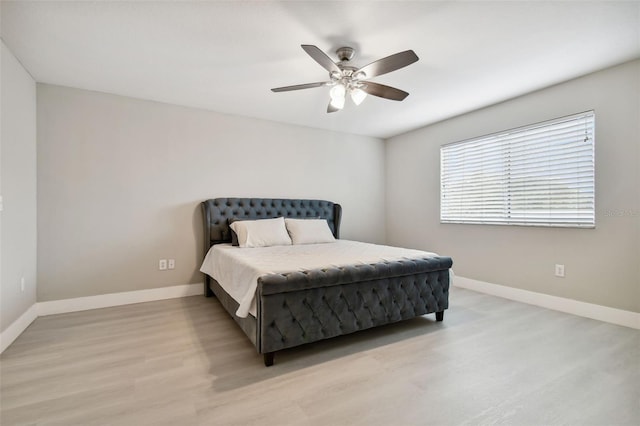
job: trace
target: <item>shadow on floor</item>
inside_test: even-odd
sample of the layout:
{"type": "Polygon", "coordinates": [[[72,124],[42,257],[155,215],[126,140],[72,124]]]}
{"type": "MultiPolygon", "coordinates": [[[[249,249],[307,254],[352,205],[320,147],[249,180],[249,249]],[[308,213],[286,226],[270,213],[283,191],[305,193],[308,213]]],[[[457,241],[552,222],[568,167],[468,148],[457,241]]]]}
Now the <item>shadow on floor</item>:
{"type": "MultiPolygon", "coordinates": [[[[183,299],[185,313],[191,316],[195,335],[209,363],[210,373],[214,378],[212,385],[219,391],[227,391],[255,384],[259,382],[341,358],[433,333],[438,333],[460,321],[461,318],[447,323],[447,311],[443,322],[436,322],[435,313],[379,327],[279,351],[275,355],[275,365],[265,368],[262,358],[248,338],[224,309],[215,297],[196,296],[183,299]]],[[[474,314],[466,315],[462,322],[472,321],[474,314]]]]}

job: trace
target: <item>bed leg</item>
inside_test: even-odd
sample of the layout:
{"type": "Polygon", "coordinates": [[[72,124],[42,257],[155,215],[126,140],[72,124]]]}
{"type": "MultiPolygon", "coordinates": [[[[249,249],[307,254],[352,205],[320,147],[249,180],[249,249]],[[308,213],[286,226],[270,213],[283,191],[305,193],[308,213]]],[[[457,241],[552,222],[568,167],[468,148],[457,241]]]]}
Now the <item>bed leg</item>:
{"type": "Polygon", "coordinates": [[[205,297],[213,297],[214,295],[209,285],[209,278],[207,277],[205,277],[204,284],[204,293],[205,297]]]}
{"type": "Polygon", "coordinates": [[[214,294],[208,286],[205,289],[205,297],[213,297],[214,295],[214,294]]]}
{"type": "Polygon", "coordinates": [[[263,354],[264,363],[266,367],[272,366],[274,363],[274,352],[269,352],[263,354]]]}
{"type": "Polygon", "coordinates": [[[441,312],[436,312],[436,321],[441,322],[443,321],[444,317],[444,311],[439,311],[441,312]]]}

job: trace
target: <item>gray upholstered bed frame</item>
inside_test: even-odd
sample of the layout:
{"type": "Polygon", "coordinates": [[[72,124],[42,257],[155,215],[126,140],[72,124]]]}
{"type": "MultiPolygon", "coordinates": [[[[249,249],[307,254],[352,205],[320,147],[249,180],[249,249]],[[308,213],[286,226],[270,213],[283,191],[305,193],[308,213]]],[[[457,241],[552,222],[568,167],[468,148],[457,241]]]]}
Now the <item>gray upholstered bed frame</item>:
{"type": "MultiPolygon", "coordinates": [[[[362,265],[269,275],[259,278],[256,297],[257,317],[238,318],[235,314],[239,304],[228,295],[214,279],[205,274],[204,292],[207,297],[215,295],[264,357],[265,365],[272,366],[276,351],[403,320],[435,312],[437,321],[443,321],[444,310],[448,308],[449,276],[452,260],[448,256],[362,265]]],[[[247,198],[216,198],[202,202],[205,237],[205,254],[213,244],[231,242],[228,220],[232,218],[260,219],[280,216],[298,218],[326,218],[335,238],[339,237],[341,205],[321,200],[247,198]]]]}

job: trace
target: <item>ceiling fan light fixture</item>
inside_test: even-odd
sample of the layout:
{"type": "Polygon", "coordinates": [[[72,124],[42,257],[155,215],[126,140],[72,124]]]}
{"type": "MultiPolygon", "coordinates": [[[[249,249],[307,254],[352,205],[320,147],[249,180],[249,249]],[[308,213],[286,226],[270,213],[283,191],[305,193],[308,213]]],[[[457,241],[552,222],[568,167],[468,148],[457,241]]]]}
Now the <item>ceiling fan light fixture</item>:
{"type": "Polygon", "coordinates": [[[358,71],[354,73],[352,77],[355,80],[361,80],[366,79],[366,73],[362,71],[358,71]]]}
{"type": "Polygon", "coordinates": [[[330,94],[331,99],[341,98],[345,99],[346,90],[345,86],[342,84],[336,84],[336,85],[332,87],[329,94],[330,94]]]}
{"type": "Polygon", "coordinates": [[[340,110],[344,108],[345,102],[345,98],[344,96],[342,97],[335,97],[331,98],[330,104],[335,108],[340,110]]]}
{"type": "Polygon", "coordinates": [[[354,104],[358,106],[359,105],[364,101],[367,95],[367,93],[362,90],[358,88],[355,88],[350,91],[351,99],[353,100],[354,104]]]}
{"type": "Polygon", "coordinates": [[[332,87],[330,91],[331,105],[335,108],[340,109],[344,108],[346,93],[346,87],[342,84],[337,84],[332,87]]]}

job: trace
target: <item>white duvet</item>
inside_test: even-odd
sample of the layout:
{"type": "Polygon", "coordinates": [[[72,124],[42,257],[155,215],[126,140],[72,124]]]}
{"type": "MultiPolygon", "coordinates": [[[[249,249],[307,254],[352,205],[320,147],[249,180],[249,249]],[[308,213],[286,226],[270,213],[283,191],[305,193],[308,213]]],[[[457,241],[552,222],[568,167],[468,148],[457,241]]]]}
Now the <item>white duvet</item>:
{"type": "Polygon", "coordinates": [[[369,264],[378,262],[420,258],[437,256],[438,254],[416,250],[344,240],[338,240],[333,243],[246,248],[235,247],[228,244],[220,244],[212,246],[205,258],[200,270],[215,279],[220,285],[239,305],[236,315],[244,318],[249,314],[256,315],[256,307],[255,296],[258,278],[263,275],[361,264],[369,264]]]}

